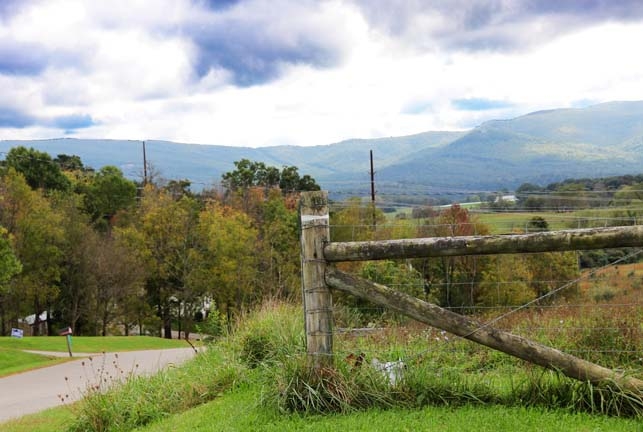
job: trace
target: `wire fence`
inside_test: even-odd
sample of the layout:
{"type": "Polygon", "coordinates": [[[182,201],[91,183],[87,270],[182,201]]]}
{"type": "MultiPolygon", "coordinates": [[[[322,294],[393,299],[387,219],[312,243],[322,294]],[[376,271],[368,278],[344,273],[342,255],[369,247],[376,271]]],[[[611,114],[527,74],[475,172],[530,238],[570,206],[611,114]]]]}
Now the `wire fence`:
{"type": "MultiPolygon", "coordinates": [[[[388,282],[384,285],[405,292],[419,292],[419,298],[432,302],[440,302],[431,292],[487,290],[485,301],[476,298],[466,304],[442,304],[449,310],[469,316],[481,323],[479,327],[495,327],[558,349],[586,360],[614,368],[641,371],[643,367],[643,266],[641,262],[642,248],[624,248],[617,251],[580,251],[564,252],[574,256],[575,277],[560,277],[553,267],[549,277],[543,278],[533,274],[526,274],[517,268],[494,268],[489,257],[448,258],[452,263],[460,259],[469,261],[463,264],[478,268],[467,276],[450,274],[442,266],[440,275],[419,269],[417,260],[397,260],[394,266],[421,272],[421,280],[388,282]],[[523,296],[521,302],[509,302],[500,294],[511,291],[530,290],[531,296],[523,296]],[[582,259],[587,253],[597,256],[588,267],[582,259]]],[[[643,216],[643,205],[630,205],[626,208],[598,208],[588,205],[580,206],[572,211],[554,212],[549,209],[537,212],[516,209],[501,211],[477,208],[467,209],[469,219],[445,223],[440,218],[450,206],[416,206],[403,203],[371,203],[365,200],[335,202],[331,203],[331,241],[351,241],[436,236],[502,234],[526,233],[544,230],[532,222],[532,218],[542,218],[550,229],[566,229],[639,225],[643,216]],[[431,209],[424,213],[416,211],[422,217],[414,217],[414,208],[431,209]],[[371,214],[373,207],[379,211],[377,220],[371,214]],[[618,211],[627,211],[628,216],[614,215],[618,211]],[[352,211],[353,219],[346,217],[352,211]]],[[[380,307],[339,294],[334,296],[335,343],[334,356],[351,362],[357,354],[367,358],[411,364],[419,362],[434,362],[437,370],[446,370],[471,360],[473,370],[484,372],[501,354],[448,333],[411,320],[380,307]]],[[[343,266],[351,272],[364,275],[364,267],[369,263],[350,263],[343,266]]],[[[495,267],[516,265],[515,261],[499,260],[495,267]]],[[[541,255],[535,254],[528,258],[538,262],[541,255]]],[[[434,263],[446,259],[433,258],[434,263]]],[[[457,262],[452,270],[457,271],[457,262]]],[[[602,192],[595,197],[606,195],[602,192]]]]}

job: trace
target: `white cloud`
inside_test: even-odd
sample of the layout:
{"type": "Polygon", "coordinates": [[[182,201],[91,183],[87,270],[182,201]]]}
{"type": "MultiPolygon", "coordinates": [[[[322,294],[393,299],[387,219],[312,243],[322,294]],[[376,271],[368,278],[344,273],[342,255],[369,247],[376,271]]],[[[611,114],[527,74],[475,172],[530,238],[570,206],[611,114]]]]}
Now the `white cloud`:
{"type": "MultiPolygon", "coordinates": [[[[0,37],[8,44],[36,44],[41,51],[22,65],[31,75],[3,73],[0,60],[0,106],[41,118],[70,115],[90,115],[96,124],[73,133],[78,137],[169,140],[212,144],[258,146],[285,144],[308,145],[331,143],[345,139],[403,135],[432,130],[464,129],[490,119],[514,116],[540,109],[570,106],[588,100],[643,99],[643,62],[637,54],[643,31],[641,22],[610,22],[584,26],[538,40],[533,35],[544,35],[550,20],[574,21],[574,15],[554,16],[541,13],[531,17],[522,9],[518,20],[505,22],[512,11],[494,17],[483,11],[457,17],[457,23],[468,23],[466,36],[449,35],[451,22],[445,13],[409,14],[423,2],[410,2],[398,17],[372,16],[347,1],[269,3],[257,0],[245,2],[224,11],[206,11],[203,5],[183,0],[117,0],[106,2],[83,0],[35,1],[20,14],[0,23],[0,37]],[[248,55],[249,61],[267,62],[264,69],[241,86],[237,85],[240,64],[211,57],[208,71],[200,76],[196,68],[206,43],[198,39],[198,23],[205,25],[240,23],[240,27],[231,32],[207,33],[239,39],[212,42],[212,47],[223,46],[229,55],[237,53],[230,48],[239,43],[239,55],[248,55]],[[529,39],[517,50],[462,49],[463,38],[493,39],[497,34],[506,39],[510,36],[529,39]],[[483,110],[457,109],[456,99],[506,102],[483,110]],[[330,55],[332,61],[325,63],[314,55],[330,55]],[[497,27],[473,24],[489,19],[497,27]],[[296,52],[300,49],[318,49],[314,52],[296,52]],[[372,25],[388,18],[387,25],[372,25]],[[265,34],[263,46],[255,46],[265,34]],[[279,15],[291,11],[295,16],[279,15]],[[264,23],[272,26],[264,32],[264,23]]],[[[64,132],[35,124],[30,127],[0,129],[3,138],[52,138],[64,132]]]]}

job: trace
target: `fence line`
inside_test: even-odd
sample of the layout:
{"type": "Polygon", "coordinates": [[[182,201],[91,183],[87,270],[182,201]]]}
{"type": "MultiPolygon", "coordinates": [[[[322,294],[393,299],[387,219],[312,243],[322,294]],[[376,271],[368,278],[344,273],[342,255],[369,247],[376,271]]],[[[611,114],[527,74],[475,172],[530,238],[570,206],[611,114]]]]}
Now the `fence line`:
{"type": "MultiPolygon", "coordinates": [[[[483,238],[470,236],[465,238],[451,237],[435,239],[412,239],[383,241],[340,243],[329,243],[327,234],[329,230],[327,217],[325,218],[325,237],[312,242],[317,248],[314,256],[316,260],[331,262],[435,256],[450,256],[509,253],[537,252],[635,246],[643,246],[643,227],[638,227],[578,230],[509,236],[487,236],[483,238]]],[[[327,266],[323,278],[326,285],[391,308],[418,320],[542,366],[556,369],[573,378],[598,382],[613,380],[628,389],[643,389],[643,382],[509,333],[483,325],[462,316],[388,288],[352,276],[327,266]]],[[[332,356],[332,331],[329,343],[315,345],[307,344],[309,355],[315,358],[332,356]]],[[[322,201],[327,204],[327,194],[323,192],[305,194],[303,201],[322,201]]],[[[324,306],[332,321],[332,308],[329,303],[324,306]]],[[[305,257],[309,251],[302,250],[302,261],[306,264],[305,257]]],[[[307,318],[307,337],[314,338],[308,327],[307,318]]],[[[306,219],[302,212],[302,227],[305,228],[306,219]]],[[[302,229],[302,249],[304,245],[304,233],[308,230],[302,229]]],[[[318,365],[324,363],[314,359],[313,364],[318,365]]],[[[306,296],[306,282],[303,282],[306,296]]]]}

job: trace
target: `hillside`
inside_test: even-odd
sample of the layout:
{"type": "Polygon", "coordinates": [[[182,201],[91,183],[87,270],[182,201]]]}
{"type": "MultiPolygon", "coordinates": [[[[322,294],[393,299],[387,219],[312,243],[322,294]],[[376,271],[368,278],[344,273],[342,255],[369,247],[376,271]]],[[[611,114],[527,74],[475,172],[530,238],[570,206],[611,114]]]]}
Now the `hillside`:
{"type": "MultiPolygon", "coordinates": [[[[454,190],[483,190],[512,189],[527,181],[542,185],[572,177],[594,177],[640,173],[643,160],[643,101],[605,103],[580,109],[559,109],[536,112],[512,119],[489,121],[469,131],[459,132],[427,132],[409,136],[372,139],[355,139],[327,145],[310,147],[282,146],[259,148],[245,148],[208,145],[181,144],[162,141],[146,141],[147,159],[161,176],[168,179],[190,179],[198,190],[220,181],[221,174],[234,168],[234,161],[245,158],[276,166],[296,165],[302,174],[310,174],[325,188],[337,193],[364,193],[369,190],[369,150],[373,150],[378,191],[383,194],[404,192],[423,194],[454,190]]],[[[142,178],[142,146],[140,141],[65,139],[30,141],[0,141],[0,153],[18,145],[32,147],[52,154],[77,154],[87,165],[97,168],[107,164],[118,165],[131,178],[142,178]]]]}

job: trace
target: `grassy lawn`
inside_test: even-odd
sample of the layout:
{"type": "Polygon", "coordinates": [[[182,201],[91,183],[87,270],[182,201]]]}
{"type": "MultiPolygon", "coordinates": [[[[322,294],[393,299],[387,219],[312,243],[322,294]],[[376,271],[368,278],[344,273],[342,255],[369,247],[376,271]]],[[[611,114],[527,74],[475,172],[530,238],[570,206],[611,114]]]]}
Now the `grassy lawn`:
{"type": "MultiPolygon", "coordinates": [[[[69,360],[69,356],[61,358],[24,352],[23,350],[49,351],[67,353],[66,337],[55,336],[53,337],[25,337],[21,339],[9,337],[0,337],[0,377],[37,368],[49,366],[69,360]]],[[[185,341],[148,337],[72,337],[72,353],[94,353],[173,348],[183,348],[188,346],[185,341]]]]}
{"type": "Polygon", "coordinates": [[[36,432],[65,431],[75,417],[72,407],[60,407],[50,409],[39,413],[28,415],[22,417],[5,423],[0,424],[0,429],[4,432],[36,432]]]}
{"type": "MultiPolygon", "coordinates": [[[[142,428],[136,429],[137,432],[148,432],[263,431],[267,432],[308,431],[429,431],[452,432],[467,431],[485,432],[498,431],[534,432],[559,431],[627,431],[638,432],[642,431],[640,420],[595,415],[571,413],[565,410],[547,410],[535,408],[511,407],[493,405],[483,406],[466,405],[461,407],[431,406],[420,409],[392,409],[388,410],[374,409],[347,414],[325,415],[284,415],[274,410],[260,406],[261,387],[248,386],[228,393],[209,403],[142,428]]],[[[3,432],[48,432],[54,430],[65,430],[71,423],[74,417],[74,407],[61,407],[25,417],[0,425],[3,432]]]]}
{"type": "MultiPolygon", "coordinates": [[[[93,337],[89,336],[72,336],[72,351],[77,352],[92,353],[126,351],[187,347],[189,346],[184,340],[166,339],[154,337],[142,336],[131,336],[127,337],[121,336],[93,337]]],[[[63,352],[67,352],[67,347],[66,338],[61,336],[53,336],[51,337],[25,337],[21,339],[9,337],[0,337],[0,348],[19,350],[33,350],[63,352]]]]}
{"type": "Polygon", "coordinates": [[[493,431],[590,431],[641,431],[640,421],[584,414],[573,414],[560,410],[548,410],[500,406],[466,406],[454,408],[431,406],[416,410],[393,409],[387,410],[373,409],[350,414],[321,416],[281,415],[258,405],[259,389],[245,389],[225,396],[210,403],[144,428],[137,429],[138,432],[239,431],[263,431],[267,432],[296,431],[436,431],[445,432],[474,431],[478,432],[493,431]]]}
{"type": "Polygon", "coordinates": [[[7,376],[16,373],[41,367],[53,365],[68,360],[65,358],[58,358],[29,353],[17,350],[0,348],[0,377],[7,376]]]}

